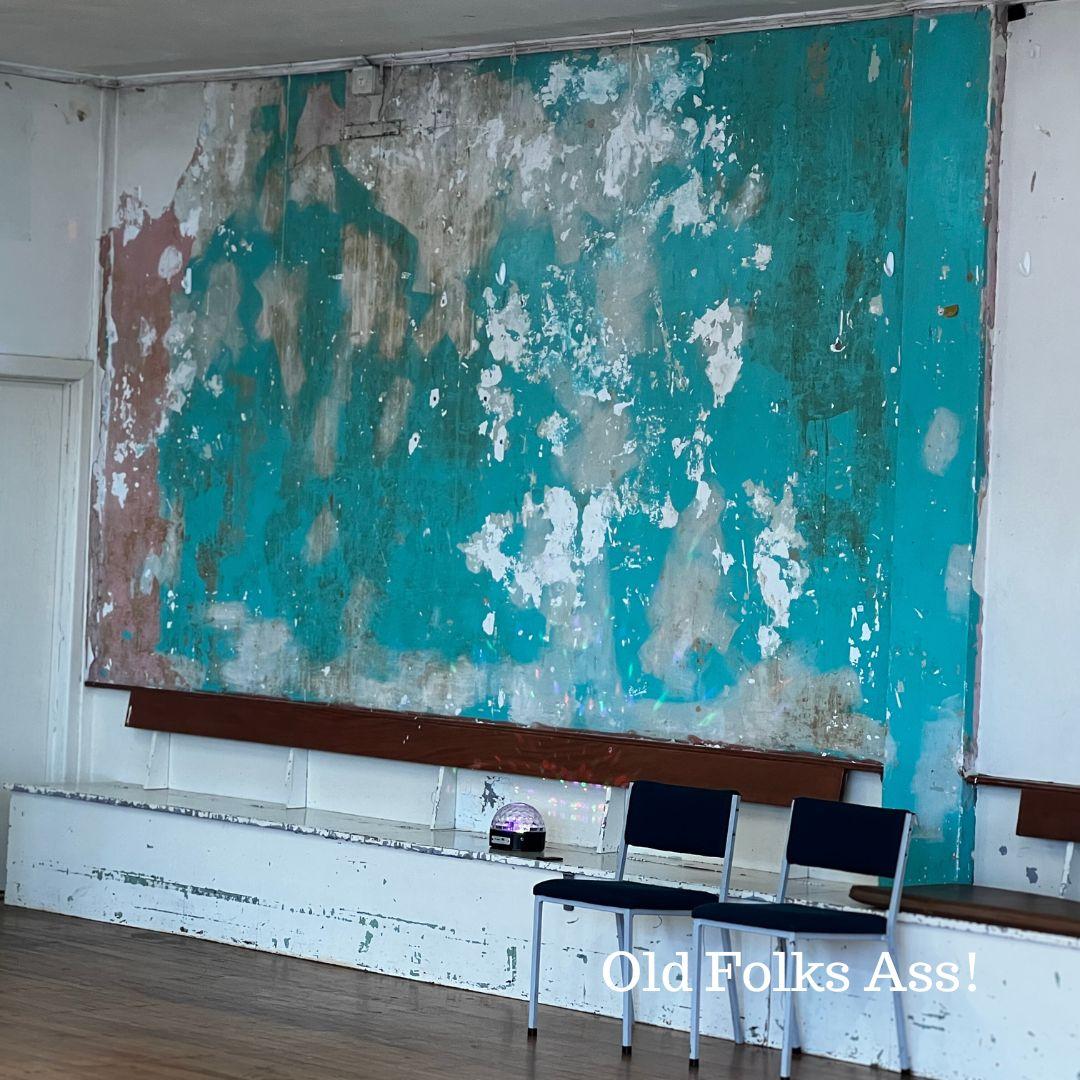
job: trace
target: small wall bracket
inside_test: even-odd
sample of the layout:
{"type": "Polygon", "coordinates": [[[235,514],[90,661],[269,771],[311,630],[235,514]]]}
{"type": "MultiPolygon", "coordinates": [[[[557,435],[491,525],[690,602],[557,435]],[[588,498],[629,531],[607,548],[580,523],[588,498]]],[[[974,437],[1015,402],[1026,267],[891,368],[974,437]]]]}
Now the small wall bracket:
{"type": "Polygon", "coordinates": [[[364,63],[351,69],[348,78],[348,91],[345,102],[343,135],[345,139],[368,138],[400,134],[401,120],[386,118],[384,104],[385,81],[383,68],[364,63]]]}

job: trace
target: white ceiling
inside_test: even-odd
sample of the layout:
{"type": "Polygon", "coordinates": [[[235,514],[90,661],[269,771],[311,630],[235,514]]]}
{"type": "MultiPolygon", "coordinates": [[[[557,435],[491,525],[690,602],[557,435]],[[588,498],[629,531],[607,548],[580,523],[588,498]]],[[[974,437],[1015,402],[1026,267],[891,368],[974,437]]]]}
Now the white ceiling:
{"type": "Polygon", "coordinates": [[[613,0],[365,0],[0,0],[0,62],[119,77],[159,73],[266,65],[564,37],[854,6],[849,0],[613,0]]]}

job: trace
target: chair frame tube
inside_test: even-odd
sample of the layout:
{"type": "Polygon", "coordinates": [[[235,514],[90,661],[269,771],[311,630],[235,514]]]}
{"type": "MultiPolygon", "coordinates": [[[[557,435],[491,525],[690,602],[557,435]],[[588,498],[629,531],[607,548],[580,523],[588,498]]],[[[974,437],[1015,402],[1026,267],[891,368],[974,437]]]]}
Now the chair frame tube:
{"type": "MultiPolygon", "coordinates": [[[[630,979],[630,957],[633,949],[633,919],[635,915],[690,916],[690,910],[654,909],[637,908],[629,909],[599,904],[576,902],[569,904],[557,899],[535,896],[528,1015],[528,1037],[533,1040],[537,1035],[537,1024],[543,904],[547,903],[558,904],[569,910],[578,908],[608,912],[615,915],[620,952],[628,954],[621,959],[623,985],[628,986],[630,979]]],[[[732,860],[740,801],[739,794],[734,794],[731,799],[718,898],[721,903],[728,899],[731,878],[732,860]]],[[[623,991],[622,1040],[622,1055],[630,1056],[634,1018],[633,993],[630,989],[623,991]]],[[[615,880],[624,881],[629,848],[624,830],[617,856],[615,880]]],[[[692,991],[697,994],[699,980],[695,977],[692,991]]],[[[733,1016],[737,1016],[737,1000],[733,1005],[733,1016]]]]}
{"type": "MultiPolygon", "coordinates": [[[[718,928],[726,938],[724,950],[730,952],[730,932],[734,930],[776,938],[788,955],[796,949],[796,937],[766,928],[752,927],[733,922],[693,919],[694,949],[693,967],[697,977],[691,1002],[690,1041],[690,1067],[697,1067],[700,1059],[700,1004],[699,981],[705,928],[718,928]]],[[[895,966],[897,962],[895,927],[900,908],[914,815],[907,811],[900,843],[889,903],[885,916],[886,928],[881,935],[846,933],[817,933],[804,935],[811,940],[883,942],[895,966]]],[[[780,1075],[782,1080],[790,1080],[793,1051],[802,1047],[794,999],[795,991],[784,991],[784,1017],[780,1075]]],[[[904,1023],[903,1002],[899,993],[893,993],[894,1016],[896,1025],[901,1075],[909,1075],[911,1070],[909,1051],[904,1023]]],[[[776,903],[784,903],[791,875],[786,843],[781,863],[776,903]]],[[[742,1041],[736,1000],[731,998],[735,1042],[742,1041]]]]}

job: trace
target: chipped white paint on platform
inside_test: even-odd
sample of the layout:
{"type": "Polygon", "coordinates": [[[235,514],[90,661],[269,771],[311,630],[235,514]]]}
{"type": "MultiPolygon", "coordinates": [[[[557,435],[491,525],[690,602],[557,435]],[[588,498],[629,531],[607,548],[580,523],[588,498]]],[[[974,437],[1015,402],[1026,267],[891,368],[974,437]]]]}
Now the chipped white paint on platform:
{"type": "MultiPolygon", "coordinates": [[[[15,904],[214,940],[523,999],[527,988],[532,885],[568,870],[610,876],[614,859],[578,849],[562,865],[487,853],[482,836],[440,830],[172,792],[163,797],[112,784],[81,793],[71,789],[17,789],[14,794],[8,901],[15,904]]],[[[947,1080],[1037,1080],[1069,1074],[1080,1054],[1074,1004],[1080,985],[1080,940],[904,915],[900,932],[901,962],[976,959],[976,993],[909,995],[907,1009],[914,1068],[919,1075],[947,1080]]],[[[620,1003],[602,984],[602,960],[614,946],[613,921],[598,912],[547,912],[541,998],[548,1003],[614,1016],[620,1003]]],[[[891,1010],[886,996],[854,993],[801,996],[802,1035],[808,1052],[895,1068],[891,1010]]],[[[687,920],[642,918],[635,925],[637,948],[655,950],[662,965],[688,944],[687,920]]],[[[688,993],[637,994],[637,1014],[642,1022],[686,1028],[688,993]]],[[[745,1026],[751,1041],[777,1043],[777,1003],[748,993],[744,997],[745,1026]]],[[[631,873],[695,883],[716,881],[715,869],[646,859],[631,865],[631,873]]],[[[877,954],[872,946],[856,946],[828,952],[849,962],[856,986],[868,980],[877,954]]],[[[729,1036],[726,1001],[708,994],[704,1031],[729,1036]]],[[[845,886],[803,879],[795,887],[816,899],[844,902],[845,886]]],[[[737,883],[742,896],[762,895],[776,884],[770,876],[743,872],[737,883]]],[[[767,947],[764,939],[746,939],[747,959],[760,959],[767,947]]],[[[813,944],[806,951],[811,962],[827,955],[813,944]]]]}

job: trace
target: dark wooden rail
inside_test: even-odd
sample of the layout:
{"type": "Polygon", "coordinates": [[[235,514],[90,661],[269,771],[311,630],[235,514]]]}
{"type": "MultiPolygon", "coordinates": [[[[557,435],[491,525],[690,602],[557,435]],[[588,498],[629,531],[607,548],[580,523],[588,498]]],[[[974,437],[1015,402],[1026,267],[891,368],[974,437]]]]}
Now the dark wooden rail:
{"type": "Polygon", "coordinates": [[[1028,781],[973,772],[964,779],[976,786],[992,786],[1018,789],[1021,793],[1016,831],[1019,836],[1062,841],[1080,841],[1080,787],[1044,781],[1028,781]]]}
{"type": "Polygon", "coordinates": [[[623,787],[637,778],[716,788],[735,787],[747,801],[786,807],[796,795],[839,800],[847,773],[852,770],[882,772],[880,762],[691,742],[662,741],[621,734],[610,734],[365,708],[312,704],[260,697],[109,686],[132,691],[126,723],[129,727],[480,770],[623,787]]]}
{"type": "MultiPolygon", "coordinates": [[[[974,885],[929,885],[906,888],[902,894],[901,911],[979,923],[1076,937],[1080,937],[1080,903],[1058,898],[974,885]]],[[[878,886],[856,885],[850,888],[851,899],[883,909],[889,905],[890,889],[878,886]]]]}

